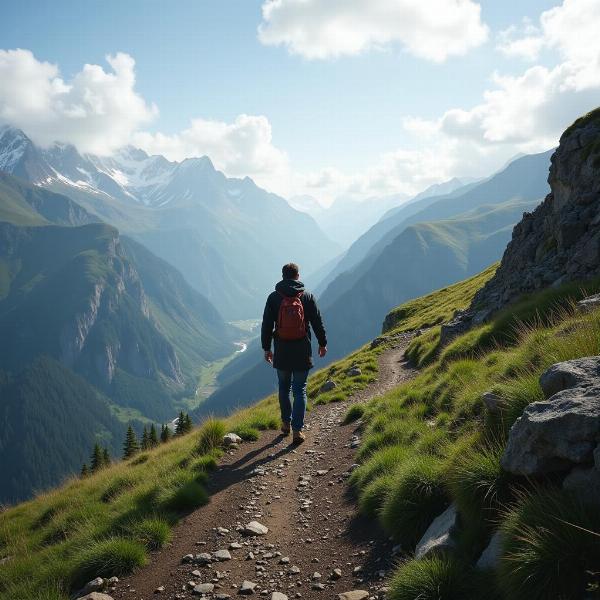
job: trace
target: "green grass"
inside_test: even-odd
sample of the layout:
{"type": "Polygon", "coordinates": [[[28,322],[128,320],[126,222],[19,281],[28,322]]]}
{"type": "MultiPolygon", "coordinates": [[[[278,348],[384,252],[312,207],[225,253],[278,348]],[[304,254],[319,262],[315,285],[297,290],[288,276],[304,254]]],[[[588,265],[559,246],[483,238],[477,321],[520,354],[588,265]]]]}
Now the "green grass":
{"type": "Polygon", "coordinates": [[[383,332],[393,332],[408,331],[433,327],[449,320],[456,310],[467,308],[476,292],[493,276],[498,266],[497,263],[477,275],[466,280],[423,296],[405,303],[388,313],[384,322],[383,332]]]}
{"type": "Polygon", "coordinates": [[[348,410],[345,415],[344,420],[344,424],[348,424],[359,420],[363,416],[365,409],[364,405],[360,404],[353,404],[348,410]]]}
{"type": "MultiPolygon", "coordinates": [[[[94,557],[107,550],[116,560],[102,554],[106,572],[123,573],[135,564],[127,559],[124,548],[135,549],[136,564],[144,561],[147,552],[168,542],[172,528],[180,517],[209,501],[204,486],[211,471],[216,467],[223,435],[231,430],[247,440],[255,439],[261,431],[280,428],[278,400],[272,395],[224,420],[210,419],[191,433],[138,455],[129,461],[115,463],[110,467],[83,479],[73,478],[60,487],[0,513],[0,557],[11,556],[11,560],[0,566],[0,600],[28,600],[32,598],[67,599],[75,583],[85,579],[97,564],[94,557]],[[93,548],[96,555],[87,554],[87,548],[93,548]],[[87,563],[80,561],[84,549],[87,563]]],[[[308,384],[310,404],[332,401],[334,395],[319,394],[318,390],[327,378],[333,377],[337,384],[336,393],[342,400],[362,389],[377,377],[379,355],[389,344],[373,349],[366,346],[345,359],[311,375],[308,384]],[[362,376],[349,377],[346,371],[355,365],[362,369],[362,376]]]]}
{"type": "MultiPolygon", "coordinates": [[[[414,362],[424,366],[416,378],[367,403],[362,416],[363,438],[357,456],[360,465],[351,475],[350,484],[363,514],[378,517],[385,531],[401,542],[404,549],[410,552],[428,525],[452,501],[458,508],[460,525],[455,534],[457,545],[453,560],[440,558],[408,562],[399,567],[392,584],[391,598],[500,598],[507,600],[526,598],[579,598],[584,588],[592,589],[594,575],[599,569],[600,522],[598,512],[575,502],[562,492],[546,492],[531,481],[520,479],[502,470],[500,461],[511,426],[529,403],[544,399],[538,378],[552,363],[600,354],[600,311],[581,315],[574,310],[574,301],[599,289],[597,280],[582,285],[575,283],[525,298],[496,316],[494,320],[459,337],[440,352],[438,347],[439,329],[434,328],[414,339],[408,350],[414,362]],[[500,574],[477,574],[472,568],[492,534],[500,526],[507,535],[500,574]],[[484,408],[482,393],[493,391],[501,398],[498,413],[491,414],[484,408]],[[471,573],[476,584],[474,592],[462,572],[471,573]]],[[[406,314],[407,322],[396,321],[394,327],[399,331],[413,327],[415,315],[401,307],[395,314],[406,314]]]]}
{"type": "Polygon", "coordinates": [[[590,572],[597,571],[600,564],[600,513],[596,506],[588,506],[569,493],[555,489],[535,489],[521,497],[517,505],[507,514],[502,526],[504,537],[504,548],[500,569],[500,582],[508,598],[516,600],[539,600],[551,598],[582,598],[590,580],[590,572]]]}
{"type": "Polygon", "coordinates": [[[140,543],[127,538],[111,537],[106,539],[93,542],[81,552],[73,582],[75,588],[83,586],[86,582],[96,577],[107,577],[123,575],[129,573],[136,567],[143,566],[147,560],[145,548],[140,543]]]}
{"type": "Polygon", "coordinates": [[[491,593],[490,586],[483,585],[480,576],[467,564],[451,557],[428,557],[421,560],[413,560],[401,565],[391,580],[389,596],[390,600],[480,600],[484,598],[488,600],[495,600],[495,595],[491,593]]]}
{"type": "Polygon", "coordinates": [[[435,517],[441,514],[449,504],[448,495],[444,485],[443,464],[440,460],[434,457],[425,455],[421,456],[415,455],[401,466],[397,474],[391,481],[391,486],[385,498],[380,517],[381,522],[385,529],[406,548],[414,547],[435,517]]]}

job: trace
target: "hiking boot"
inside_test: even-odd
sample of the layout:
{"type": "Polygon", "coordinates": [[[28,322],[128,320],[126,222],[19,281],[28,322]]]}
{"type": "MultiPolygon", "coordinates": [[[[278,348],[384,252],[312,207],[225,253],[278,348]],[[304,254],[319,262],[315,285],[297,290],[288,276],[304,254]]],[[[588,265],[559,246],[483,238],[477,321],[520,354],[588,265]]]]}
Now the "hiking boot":
{"type": "Polygon", "coordinates": [[[282,434],[285,436],[289,435],[291,431],[291,428],[290,423],[282,423],[281,430],[282,434]]]}
{"type": "Polygon", "coordinates": [[[293,443],[298,444],[300,444],[304,442],[306,438],[304,434],[300,431],[294,431],[293,434],[293,443]]]}

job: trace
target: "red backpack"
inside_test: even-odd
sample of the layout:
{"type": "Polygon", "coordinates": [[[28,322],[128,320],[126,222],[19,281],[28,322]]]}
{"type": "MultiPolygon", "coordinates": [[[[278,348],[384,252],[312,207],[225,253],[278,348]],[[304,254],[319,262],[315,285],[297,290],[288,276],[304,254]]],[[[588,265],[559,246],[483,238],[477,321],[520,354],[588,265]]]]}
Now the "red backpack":
{"type": "Polygon", "coordinates": [[[301,300],[302,292],[295,296],[290,297],[281,294],[282,298],[279,310],[277,325],[277,336],[283,340],[298,340],[306,337],[306,328],[303,305],[301,300]]]}

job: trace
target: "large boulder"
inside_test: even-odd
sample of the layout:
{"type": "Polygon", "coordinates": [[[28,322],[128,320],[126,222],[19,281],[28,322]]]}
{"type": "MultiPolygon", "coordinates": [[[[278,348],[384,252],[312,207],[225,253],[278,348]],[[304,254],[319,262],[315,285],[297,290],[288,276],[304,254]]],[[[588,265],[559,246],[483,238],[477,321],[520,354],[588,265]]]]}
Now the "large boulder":
{"type": "Polygon", "coordinates": [[[541,376],[540,382],[546,394],[552,394],[547,400],[530,404],[511,429],[507,445],[501,462],[504,469],[518,475],[535,476],[553,471],[566,470],[574,465],[591,463],[600,435],[600,357],[592,357],[555,364],[541,376]]]}
{"type": "Polygon", "coordinates": [[[553,365],[542,374],[540,378],[540,385],[547,399],[555,394],[563,390],[576,387],[590,387],[600,384],[600,356],[594,356],[567,361],[559,363],[553,365]]]}
{"type": "Polygon", "coordinates": [[[422,558],[432,552],[439,552],[452,549],[455,545],[452,535],[456,527],[458,517],[456,507],[453,503],[440,515],[434,519],[419,542],[416,547],[415,554],[415,558],[422,558]]]}
{"type": "Polygon", "coordinates": [[[589,468],[575,467],[565,478],[563,482],[563,488],[570,491],[574,492],[583,502],[591,504],[600,505],[600,470],[596,467],[589,468]]]}

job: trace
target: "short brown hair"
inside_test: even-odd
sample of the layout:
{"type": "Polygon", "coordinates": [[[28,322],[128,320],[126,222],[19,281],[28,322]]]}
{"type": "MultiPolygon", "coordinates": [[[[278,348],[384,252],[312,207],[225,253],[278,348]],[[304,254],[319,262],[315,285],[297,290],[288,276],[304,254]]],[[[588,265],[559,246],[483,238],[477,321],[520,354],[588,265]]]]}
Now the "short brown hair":
{"type": "Polygon", "coordinates": [[[293,263],[288,263],[282,267],[282,275],[283,279],[292,279],[296,278],[299,274],[299,268],[297,264],[293,263]]]}

